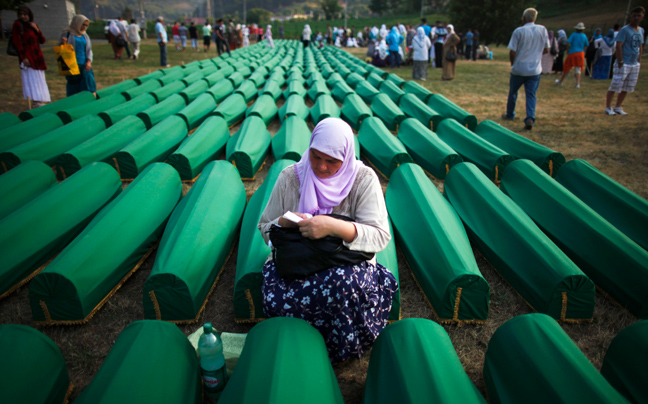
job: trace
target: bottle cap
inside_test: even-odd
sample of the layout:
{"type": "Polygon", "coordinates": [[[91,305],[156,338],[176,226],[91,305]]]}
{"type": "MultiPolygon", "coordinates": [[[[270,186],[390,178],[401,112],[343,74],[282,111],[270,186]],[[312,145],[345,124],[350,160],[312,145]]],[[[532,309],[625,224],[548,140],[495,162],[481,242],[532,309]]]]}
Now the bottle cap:
{"type": "Polygon", "coordinates": [[[207,334],[212,333],[213,329],[212,324],[210,323],[205,323],[203,327],[204,333],[207,334]]]}

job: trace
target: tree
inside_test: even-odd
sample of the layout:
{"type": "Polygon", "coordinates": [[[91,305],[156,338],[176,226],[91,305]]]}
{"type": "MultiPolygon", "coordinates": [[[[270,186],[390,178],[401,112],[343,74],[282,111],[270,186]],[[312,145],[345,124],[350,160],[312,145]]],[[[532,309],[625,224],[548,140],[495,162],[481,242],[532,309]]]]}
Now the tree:
{"type": "MultiPolygon", "coordinates": [[[[15,11],[19,6],[23,5],[32,1],[33,0],[0,0],[0,11],[2,10],[6,10],[15,11]]],[[[4,33],[4,29],[0,29],[0,39],[5,39],[4,33]]],[[[0,19],[0,27],[2,27],[3,26],[1,16],[0,19]]]]}
{"type": "Polygon", "coordinates": [[[451,0],[449,7],[449,13],[456,30],[465,31],[470,28],[479,30],[480,36],[480,42],[487,44],[506,44],[510,39],[511,35],[515,28],[519,27],[522,23],[521,19],[523,11],[527,8],[533,6],[533,2],[529,0],[451,0]]]}
{"type": "Polygon", "coordinates": [[[388,0],[370,0],[369,4],[369,8],[372,12],[377,14],[382,15],[388,12],[390,8],[390,5],[388,0]]]}
{"type": "Polygon", "coordinates": [[[331,20],[338,16],[336,15],[342,11],[342,7],[339,5],[338,0],[322,0],[321,7],[325,15],[326,20],[331,20]]]}
{"type": "Polygon", "coordinates": [[[261,25],[269,23],[272,13],[264,9],[258,8],[253,8],[247,12],[247,20],[249,24],[255,23],[261,25]]]}

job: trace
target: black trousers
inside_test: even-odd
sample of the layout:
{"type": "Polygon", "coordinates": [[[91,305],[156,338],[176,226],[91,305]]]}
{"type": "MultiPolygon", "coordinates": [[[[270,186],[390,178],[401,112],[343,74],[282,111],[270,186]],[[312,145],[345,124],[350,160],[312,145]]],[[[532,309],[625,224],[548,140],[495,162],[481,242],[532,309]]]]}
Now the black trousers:
{"type": "Polygon", "coordinates": [[[434,43],[435,51],[435,67],[438,68],[442,68],[443,62],[443,43],[434,43]]]}

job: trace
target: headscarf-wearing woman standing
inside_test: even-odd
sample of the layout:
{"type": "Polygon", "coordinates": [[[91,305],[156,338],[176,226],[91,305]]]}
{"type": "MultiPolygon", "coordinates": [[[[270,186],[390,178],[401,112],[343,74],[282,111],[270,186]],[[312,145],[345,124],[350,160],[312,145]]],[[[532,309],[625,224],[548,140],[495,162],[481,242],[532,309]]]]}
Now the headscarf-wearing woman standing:
{"type": "Polygon", "coordinates": [[[553,31],[549,31],[548,36],[550,46],[549,49],[550,51],[542,55],[541,60],[542,74],[550,74],[552,71],[555,59],[558,53],[558,45],[553,31]]]}
{"type": "Polygon", "coordinates": [[[310,27],[309,24],[305,24],[302,34],[303,47],[306,48],[308,47],[311,39],[312,32],[310,27]]]}
{"type": "Polygon", "coordinates": [[[453,80],[455,76],[456,72],[456,60],[452,61],[447,59],[448,52],[453,51],[457,56],[457,46],[460,42],[460,38],[455,34],[453,25],[448,23],[447,28],[447,34],[444,41],[443,48],[443,69],[442,80],[447,81],[453,80]]]}
{"type": "MultiPolygon", "coordinates": [[[[383,193],[377,176],[374,171],[355,158],[355,149],[352,128],[339,118],[328,118],[321,121],[313,130],[309,147],[299,162],[284,169],[279,176],[257,227],[267,243],[269,239],[268,231],[273,224],[285,227],[298,227],[303,237],[319,239],[329,235],[341,238],[346,246],[351,250],[375,253],[384,249],[391,238],[383,193]],[[283,218],[285,211],[292,211],[304,219],[297,224],[283,218]],[[351,222],[341,220],[325,215],[330,213],[348,216],[351,222]]],[[[323,335],[331,362],[338,363],[353,357],[360,357],[365,350],[369,349],[386,324],[394,295],[399,287],[391,271],[376,262],[375,257],[356,265],[342,265],[329,268],[303,279],[289,280],[280,277],[271,255],[263,268],[263,309],[267,317],[293,317],[305,319],[323,335]]]]}
{"type": "Polygon", "coordinates": [[[69,27],[63,31],[60,41],[62,45],[66,40],[68,44],[72,45],[75,51],[77,63],[81,74],[73,76],[66,76],[67,81],[66,92],[68,97],[83,91],[89,91],[96,95],[96,84],[92,67],[93,55],[91,41],[86,31],[90,22],[88,18],[82,15],[75,15],[72,19],[69,27]]]}
{"type": "Polygon", "coordinates": [[[427,80],[427,74],[429,55],[429,51],[432,45],[430,39],[425,34],[423,27],[418,27],[416,34],[412,39],[413,59],[413,70],[412,75],[413,79],[427,80]]]}
{"type": "Polygon", "coordinates": [[[562,73],[564,64],[564,55],[567,48],[567,38],[565,30],[558,30],[558,40],[557,38],[558,45],[558,54],[554,62],[553,71],[557,73],[562,73]]]}
{"type": "Polygon", "coordinates": [[[386,38],[389,33],[385,24],[382,24],[380,30],[379,29],[379,34],[381,39],[386,39],[386,38]]]}
{"type": "Polygon", "coordinates": [[[266,47],[270,48],[274,48],[274,46],[271,29],[273,27],[269,24],[268,23],[266,30],[265,34],[264,32],[264,37],[267,41],[266,43],[266,47]]]}
{"type": "Polygon", "coordinates": [[[592,79],[608,79],[613,55],[615,51],[615,43],[614,30],[610,29],[605,37],[602,37],[595,40],[595,46],[601,49],[601,53],[599,58],[595,60],[592,69],[592,79]]]}
{"type": "Polygon", "coordinates": [[[237,41],[237,46],[238,48],[242,47],[243,41],[243,35],[241,23],[236,25],[237,38],[236,43],[237,41]]]}
{"type": "Polygon", "coordinates": [[[390,65],[392,68],[401,66],[400,44],[404,41],[404,37],[399,34],[397,27],[394,26],[389,34],[386,39],[386,42],[389,47],[390,65]]]}
{"type": "Polygon", "coordinates": [[[241,28],[242,36],[242,46],[244,47],[248,47],[250,44],[249,40],[250,30],[246,25],[242,25],[242,30],[241,28]]]}
{"type": "Polygon", "coordinates": [[[601,32],[603,31],[599,28],[596,28],[593,35],[589,40],[587,48],[585,52],[585,64],[586,62],[585,75],[587,76],[591,76],[591,71],[597,51],[597,48],[595,44],[595,41],[602,38],[601,32]]]}
{"type": "Polygon", "coordinates": [[[21,70],[21,75],[24,98],[32,101],[32,107],[35,108],[43,105],[51,100],[45,76],[46,65],[42,51],[40,47],[46,40],[38,26],[33,20],[33,12],[26,6],[20,6],[17,11],[17,15],[18,19],[14,22],[12,29],[12,40],[15,47],[18,52],[18,58],[21,70]]]}

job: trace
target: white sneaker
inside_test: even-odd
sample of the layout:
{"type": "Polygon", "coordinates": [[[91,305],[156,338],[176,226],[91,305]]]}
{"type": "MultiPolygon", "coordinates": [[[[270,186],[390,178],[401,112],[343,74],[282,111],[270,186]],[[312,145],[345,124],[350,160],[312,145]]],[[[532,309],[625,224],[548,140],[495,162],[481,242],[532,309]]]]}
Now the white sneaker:
{"type": "Polygon", "coordinates": [[[613,111],[616,114],[624,116],[625,115],[629,115],[620,107],[615,107],[613,111]]]}
{"type": "Polygon", "coordinates": [[[576,84],[575,87],[577,89],[581,88],[580,87],[580,84],[576,84]]]}
{"type": "Polygon", "coordinates": [[[608,107],[608,108],[605,109],[605,114],[609,115],[611,116],[616,115],[616,114],[613,109],[608,107]]]}
{"type": "Polygon", "coordinates": [[[561,79],[556,79],[555,82],[555,84],[561,86],[562,84],[563,83],[559,80],[561,79]]]}

